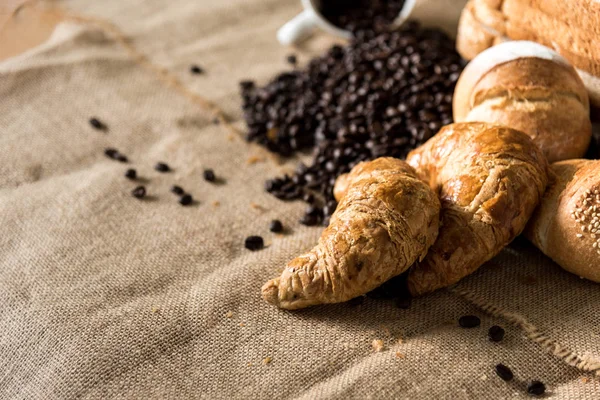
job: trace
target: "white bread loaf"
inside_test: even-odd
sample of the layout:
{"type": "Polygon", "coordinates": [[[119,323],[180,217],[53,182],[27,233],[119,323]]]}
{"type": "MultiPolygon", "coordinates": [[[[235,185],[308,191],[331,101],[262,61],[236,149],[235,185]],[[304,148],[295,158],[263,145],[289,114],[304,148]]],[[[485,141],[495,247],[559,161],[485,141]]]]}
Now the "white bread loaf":
{"type": "Polygon", "coordinates": [[[525,41],[513,41],[502,43],[483,51],[468,64],[459,78],[453,98],[453,113],[456,122],[469,121],[478,121],[504,125],[527,133],[544,152],[550,162],[583,157],[590,144],[592,129],[589,114],[589,101],[586,89],[578,74],[565,58],[552,50],[537,43],[525,41]]]}
{"type": "Polygon", "coordinates": [[[566,58],[580,74],[589,92],[590,101],[594,107],[600,108],[600,0],[574,0],[570,1],[550,0],[470,0],[461,16],[457,38],[457,51],[469,61],[482,51],[500,42],[511,40],[531,40],[542,44],[553,49],[566,58]]]}

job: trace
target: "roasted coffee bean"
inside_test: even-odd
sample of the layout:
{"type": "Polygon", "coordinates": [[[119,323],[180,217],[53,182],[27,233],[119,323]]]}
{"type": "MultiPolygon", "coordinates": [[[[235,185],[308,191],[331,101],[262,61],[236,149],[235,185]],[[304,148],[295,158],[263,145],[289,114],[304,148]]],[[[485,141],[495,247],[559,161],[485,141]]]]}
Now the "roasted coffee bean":
{"type": "Polygon", "coordinates": [[[162,162],[158,162],[155,166],[154,168],[155,170],[163,173],[168,172],[171,170],[168,164],[162,162]]]}
{"type": "Polygon", "coordinates": [[[314,215],[305,214],[300,220],[300,224],[308,226],[315,226],[319,224],[319,217],[314,215]]]}
{"type": "Polygon", "coordinates": [[[250,236],[245,239],[245,248],[249,250],[254,251],[262,249],[264,246],[264,242],[262,237],[260,236],[250,236]]]}
{"type": "Polygon", "coordinates": [[[107,126],[105,124],[95,117],[93,117],[89,119],[89,122],[92,127],[98,130],[106,130],[107,128],[107,126]]]}
{"type": "Polygon", "coordinates": [[[185,206],[190,205],[193,201],[193,197],[189,194],[184,194],[180,197],[179,202],[182,206],[185,206]]]}
{"type": "Polygon", "coordinates": [[[489,340],[495,342],[499,342],[503,340],[505,334],[505,330],[502,327],[495,325],[489,328],[488,334],[489,340]]]}
{"type": "Polygon", "coordinates": [[[139,199],[141,199],[145,197],[146,195],[146,188],[143,186],[138,186],[131,192],[133,196],[139,199]]]}
{"type": "Polygon", "coordinates": [[[360,296],[355,298],[354,298],[346,302],[349,306],[354,307],[358,306],[364,303],[365,297],[366,296],[360,296]]]}
{"type": "Polygon", "coordinates": [[[202,74],[204,72],[203,68],[197,65],[192,65],[190,68],[190,72],[193,74],[202,74]]]}
{"type": "Polygon", "coordinates": [[[216,181],[216,177],[214,171],[211,169],[205,169],[203,173],[203,176],[206,181],[210,182],[214,182],[216,181]]]}
{"type": "Polygon", "coordinates": [[[502,379],[505,381],[509,381],[513,379],[514,375],[510,368],[509,368],[503,364],[499,363],[495,367],[496,374],[502,379]]]}
{"type": "Polygon", "coordinates": [[[292,54],[289,54],[286,59],[288,63],[292,65],[296,65],[297,63],[297,59],[296,55],[292,54]]]}
{"type": "Polygon", "coordinates": [[[281,233],[283,230],[283,224],[278,220],[272,220],[270,224],[269,229],[272,232],[277,233],[281,233]]]}
{"type": "Polygon", "coordinates": [[[177,185],[173,185],[171,188],[171,192],[177,195],[183,195],[185,192],[183,188],[177,185]]]}
{"type": "MultiPolygon", "coordinates": [[[[308,203],[323,208],[322,223],[333,213],[336,207],[324,207],[333,200],[333,187],[338,176],[347,172],[358,163],[384,156],[405,158],[410,151],[430,138],[444,125],[452,121],[452,96],[455,84],[451,75],[461,71],[464,64],[454,49],[454,43],[445,33],[432,29],[423,29],[415,22],[406,22],[397,30],[376,29],[373,18],[367,18],[368,26],[349,22],[354,27],[355,37],[346,47],[334,46],[326,54],[310,61],[305,68],[281,73],[264,87],[258,87],[251,81],[240,82],[244,118],[248,128],[247,139],[262,145],[271,151],[286,156],[298,150],[314,148],[313,163],[301,167],[290,177],[273,179],[264,185],[267,191],[282,200],[303,198],[308,203]],[[313,193],[315,198],[303,197],[305,193],[313,193]]],[[[332,4],[337,2],[350,8],[346,0],[332,0],[332,4]]],[[[306,217],[306,222],[315,224],[314,218],[306,217]]],[[[379,4],[372,7],[379,9],[389,7],[379,4]]],[[[397,5],[402,1],[387,1],[397,5]]]]}
{"type": "Polygon", "coordinates": [[[399,297],[395,299],[395,304],[397,308],[404,309],[409,309],[412,303],[412,301],[410,297],[399,297]]]}
{"type": "Polygon", "coordinates": [[[474,328],[479,326],[481,321],[479,317],[472,315],[467,315],[459,318],[459,325],[464,328],[474,328]]]}
{"type": "Polygon", "coordinates": [[[545,384],[539,381],[533,381],[528,385],[527,389],[528,393],[533,395],[540,396],[544,394],[546,389],[545,384]]]}
{"type": "Polygon", "coordinates": [[[134,169],[128,169],[125,174],[125,177],[131,180],[133,180],[137,179],[137,171],[134,169]]]}
{"type": "Polygon", "coordinates": [[[117,158],[119,154],[118,150],[117,150],[113,148],[107,148],[104,150],[104,154],[108,157],[112,159],[117,159],[117,158]]]}

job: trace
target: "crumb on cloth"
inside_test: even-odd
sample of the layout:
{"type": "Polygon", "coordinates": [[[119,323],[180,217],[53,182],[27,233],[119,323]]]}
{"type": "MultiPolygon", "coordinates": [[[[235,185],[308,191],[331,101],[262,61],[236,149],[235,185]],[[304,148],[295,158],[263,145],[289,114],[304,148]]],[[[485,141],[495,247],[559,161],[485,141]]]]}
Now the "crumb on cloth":
{"type": "Polygon", "coordinates": [[[372,342],[372,347],[375,352],[381,352],[384,348],[384,344],[383,340],[379,339],[374,339],[372,342]]]}

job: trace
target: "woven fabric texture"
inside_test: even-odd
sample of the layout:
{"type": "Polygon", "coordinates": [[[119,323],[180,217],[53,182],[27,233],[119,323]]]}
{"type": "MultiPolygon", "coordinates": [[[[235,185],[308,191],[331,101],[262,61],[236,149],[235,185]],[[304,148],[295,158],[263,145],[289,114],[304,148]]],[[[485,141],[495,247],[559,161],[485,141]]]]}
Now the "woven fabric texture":
{"type": "MultiPolygon", "coordinates": [[[[534,379],[545,382],[552,399],[599,399],[600,383],[594,372],[600,370],[600,287],[563,271],[524,241],[518,241],[452,290],[443,290],[414,301],[410,310],[399,310],[390,302],[369,299],[357,307],[342,304],[284,313],[261,300],[260,286],[278,273],[289,259],[315,245],[322,229],[299,226],[303,204],[281,202],[263,191],[264,180],[296,166],[294,160],[278,163],[222,125],[212,124],[213,114],[136,59],[117,37],[100,24],[73,20],[60,25],[46,44],[0,63],[0,327],[0,399],[206,398],[355,399],[420,399],[527,398],[526,383],[534,379]],[[129,194],[137,184],[124,178],[126,168],[136,168],[149,196],[140,201],[129,194]],[[179,183],[197,199],[192,206],[182,208],[168,188],[179,183]],[[255,253],[243,248],[245,236],[261,234],[269,246],[255,253]],[[476,314],[483,320],[479,329],[460,329],[456,319],[465,314],[476,314]],[[499,361],[513,368],[515,380],[507,384],[495,375],[494,367],[499,361]],[[487,340],[487,328],[496,324],[506,328],[505,341],[496,344],[487,340]],[[102,150],[113,146],[130,158],[128,165],[107,159],[102,150]],[[280,218],[290,231],[279,236],[268,232],[269,221],[280,218]],[[212,168],[221,180],[214,184],[202,180],[203,168],[212,168]],[[87,120],[94,115],[108,125],[108,131],[93,130],[87,120]],[[159,173],[152,168],[159,161],[169,163],[173,172],[159,173]],[[384,350],[374,353],[371,342],[383,339],[384,350]]],[[[185,89],[202,96],[220,107],[242,132],[238,80],[250,78],[262,83],[287,67],[284,57],[294,50],[302,63],[327,48],[334,39],[320,34],[296,50],[283,48],[275,41],[276,28],[301,10],[298,0],[230,0],[210,1],[158,0],[98,1],[68,0],[59,3],[68,12],[110,21],[126,34],[129,44],[148,56],[150,62],[175,74],[185,89]],[[207,71],[202,75],[190,75],[188,66],[198,63],[207,71]]]]}

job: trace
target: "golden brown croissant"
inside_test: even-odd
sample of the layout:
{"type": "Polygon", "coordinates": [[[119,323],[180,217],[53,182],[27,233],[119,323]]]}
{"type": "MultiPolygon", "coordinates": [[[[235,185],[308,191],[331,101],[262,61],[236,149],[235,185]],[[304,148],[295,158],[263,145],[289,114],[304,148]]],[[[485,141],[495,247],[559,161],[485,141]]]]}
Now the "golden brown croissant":
{"type": "Polygon", "coordinates": [[[543,195],[547,182],[547,162],[542,152],[525,133],[508,128],[484,123],[456,123],[445,127],[425,144],[408,155],[407,161],[432,188],[439,193],[442,207],[441,216],[441,227],[438,238],[423,261],[419,262],[409,270],[408,285],[411,295],[420,295],[452,284],[470,274],[498,253],[523,230],[529,218],[543,195]]]}
{"type": "Polygon", "coordinates": [[[284,309],[298,309],[318,304],[342,302],[366,293],[409,268],[418,259],[424,257],[438,233],[440,204],[436,195],[423,181],[419,180],[414,169],[401,160],[390,158],[380,158],[373,161],[358,164],[351,172],[342,178],[336,192],[344,195],[331,219],[329,227],[324,231],[317,245],[309,252],[290,261],[280,277],[271,280],[262,287],[263,299],[284,309]]]}
{"type": "Polygon", "coordinates": [[[551,165],[551,181],[540,206],[536,210],[527,227],[525,234],[540,250],[550,257],[566,270],[585,278],[595,281],[600,283],[600,160],[585,160],[579,159],[559,162],[551,165]]]}

